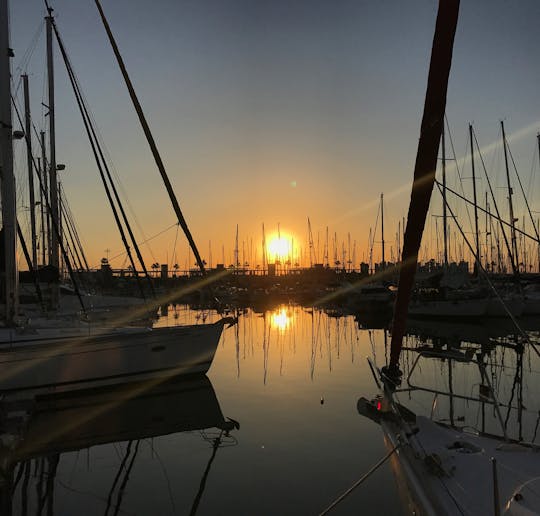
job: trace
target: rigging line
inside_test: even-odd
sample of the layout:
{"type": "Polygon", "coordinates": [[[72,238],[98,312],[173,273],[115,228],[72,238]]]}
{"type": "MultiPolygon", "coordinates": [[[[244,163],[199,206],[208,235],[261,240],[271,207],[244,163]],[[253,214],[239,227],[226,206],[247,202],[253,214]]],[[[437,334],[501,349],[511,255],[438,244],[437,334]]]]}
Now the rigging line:
{"type": "Polygon", "coordinates": [[[201,272],[205,274],[205,267],[193,238],[182,213],[175,194],[162,161],[155,142],[128,74],[126,68],[111,30],[102,8],[99,0],[95,0],[96,5],[123,76],[131,98],[150,147],[174,209],[175,213],[193,252],[201,272]]]}
{"type": "MultiPolygon", "coordinates": [[[[71,221],[67,209],[67,200],[65,196],[65,191],[62,184],[60,182],[59,186],[60,210],[61,218],[64,222],[64,227],[67,229],[68,235],[71,241],[71,245],[73,249],[76,254],[79,270],[84,270],[84,267],[82,263],[81,258],[78,251],[78,247],[73,234],[72,229],[71,221]]],[[[65,237],[65,230],[64,235],[65,237]]]]}
{"type": "Polygon", "coordinates": [[[323,516],[327,514],[332,510],[355,489],[371,476],[377,469],[381,466],[404,444],[400,442],[395,446],[380,460],[346,491],[335,500],[325,509],[318,516],[323,516]]]}
{"type": "Polygon", "coordinates": [[[515,173],[519,183],[522,194],[524,198],[527,209],[538,241],[540,242],[540,238],[537,227],[534,220],[531,209],[521,181],[520,176],[517,169],[512,153],[508,145],[507,144],[507,149],[510,156],[515,173]]]}
{"type": "MultiPolygon", "coordinates": [[[[71,252],[72,258],[74,263],[78,264],[78,274],[82,284],[84,283],[82,280],[81,271],[85,270],[84,266],[82,263],[80,255],[78,251],[76,243],[74,238],[72,232],[69,221],[67,217],[65,207],[62,199],[60,206],[60,215],[63,216],[64,224],[64,228],[67,228],[68,235],[71,242],[71,247],[68,241],[68,247],[71,252]]],[[[67,233],[64,230],[64,239],[67,233]]]]}
{"type": "MultiPolygon", "coordinates": [[[[45,25],[44,19],[41,19],[28,47],[25,51],[21,59],[20,63],[15,68],[16,71],[20,72],[27,69],[30,60],[34,52],[42,32],[45,25]]],[[[19,77],[17,84],[14,95],[17,96],[22,80],[20,76],[19,77]]]]}
{"type": "Polygon", "coordinates": [[[144,440],[149,446],[153,455],[156,457],[160,465],[166,480],[168,492],[172,508],[173,513],[177,512],[176,511],[170,478],[165,465],[161,456],[156,449],[153,442],[153,438],[144,440]]]}
{"type": "Polygon", "coordinates": [[[83,247],[80,240],[73,214],[66,196],[65,191],[63,185],[61,186],[62,198],[62,208],[64,211],[64,217],[71,229],[67,228],[69,232],[73,232],[72,238],[74,246],[77,249],[84,264],[81,262],[81,258],[79,258],[79,263],[82,269],[88,271],[89,269],[83,247]]]}
{"type": "MultiPolygon", "coordinates": [[[[73,88],[77,90],[74,94],[79,97],[77,98],[79,108],[84,110],[89,126],[103,166],[111,187],[117,204],[136,253],[138,259],[150,287],[151,293],[155,296],[154,287],[143,258],[137,243],[113,180],[110,173],[107,162],[104,156],[89,116],[87,106],[82,98],[81,89],[77,76],[76,76],[62,41],[56,24],[53,19],[53,25],[55,33],[66,67],[68,71],[73,88]]],[[[129,256],[135,271],[135,265],[131,257],[130,251],[126,248],[129,256]]],[[[146,298],[142,289],[142,284],[140,286],[142,297],[146,298]]],[[[84,125],[88,133],[88,126],[84,125]]]]}
{"type": "MultiPolygon", "coordinates": [[[[61,253],[66,265],[70,277],[73,283],[75,292],[78,298],[83,314],[87,315],[86,309],[75,276],[71,263],[67,254],[61,238],[58,223],[51,215],[50,222],[53,232],[58,236],[58,240],[61,253]]],[[[22,126],[22,119],[14,98],[12,96],[11,100],[20,125],[22,126]]],[[[41,192],[45,194],[46,190],[40,175],[36,174],[37,176],[41,192]]],[[[47,211],[49,215],[52,213],[50,204],[46,196],[44,194],[44,200],[46,204],[47,211]]],[[[35,159],[32,155],[32,162],[34,170],[39,169],[36,165],[35,159]]],[[[30,136],[25,134],[25,139],[30,136]]]]}
{"type": "MultiPolygon", "coordinates": [[[[146,234],[132,205],[126,191],[120,176],[115,166],[111,155],[105,143],[105,141],[100,131],[94,115],[91,109],[84,93],[79,86],[80,94],[87,111],[91,125],[95,134],[96,140],[102,151],[105,157],[104,162],[108,164],[108,167],[112,172],[124,201],[127,205],[130,213],[140,234],[146,239],[146,234]]],[[[151,247],[148,244],[147,248],[152,258],[153,262],[157,261],[151,247]]],[[[76,76],[72,63],[71,67],[74,72],[75,78],[76,76]]]]}
{"type": "MultiPolygon", "coordinates": [[[[504,302],[496,289],[492,283],[483,265],[479,261],[479,268],[482,272],[488,284],[504,308],[515,327],[525,340],[532,348],[538,356],[540,356],[540,352],[534,343],[520,326],[504,302]]],[[[458,224],[452,209],[447,201],[447,207],[455,221],[457,227],[463,238],[465,243],[469,249],[470,252],[476,257],[475,252],[465,235],[460,225],[458,224]]],[[[438,188],[441,193],[441,186],[437,181],[436,183],[438,188]]]]}
{"type": "Polygon", "coordinates": [[[177,262],[177,243],[179,226],[177,223],[177,228],[175,233],[175,237],[173,249],[173,267],[177,262]]]}
{"type": "Polygon", "coordinates": [[[19,223],[17,221],[17,230],[22,249],[33,281],[35,286],[38,299],[41,306],[44,307],[43,297],[39,283],[39,280],[30,255],[19,223]]]}
{"type": "MultiPolygon", "coordinates": [[[[510,244],[503,226],[503,223],[509,225],[511,228],[511,225],[504,222],[500,214],[491,183],[487,171],[474,129],[473,130],[473,134],[483,169],[488,185],[492,199],[497,215],[497,219],[500,224],[501,230],[507,251],[510,258],[512,270],[515,276],[517,271],[513,255],[511,251],[510,244]]],[[[515,228],[516,231],[520,232],[520,229],[515,228]]]]}
{"type": "MultiPolygon", "coordinates": [[[[111,195],[110,189],[103,170],[103,164],[106,169],[106,163],[101,162],[96,149],[96,143],[92,135],[91,127],[87,118],[84,105],[82,104],[77,83],[63,44],[54,20],[52,22],[56,37],[68,74],[76,99],[87,135],[89,140],[99,173],[118,229],[123,243],[131,263],[137,283],[143,299],[146,299],[143,287],[137,272],[134,260],[115,204],[111,195]]],[[[149,283],[152,284],[143,261],[140,265],[142,265],[149,283]]]]}
{"type": "MultiPolygon", "coordinates": [[[[444,118],[445,116],[447,130],[447,134],[449,138],[454,163],[457,173],[459,180],[459,184],[463,195],[465,195],[463,184],[463,180],[458,162],[451,131],[449,125],[448,120],[445,113],[444,118]]],[[[470,227],[472,227],[472,220],[467,206],[466,209],[467,215],[470,227]]],[[[465,151],[462,158],[464,162],[466,155],[467,151],[465,151]]]]}
{"type": "MultiPolygon", "coordinates": [[[[115,178],[125,203],[127,204],[131,215],[135,221],[137,228],[144,238],[146,238],[145,232],[140,223],[136,213],[130,201],[122,182],[119,174],[113,162],[112,157],[105,143],[105,141],[99,129],[97,122],[84,93],[82,89],[73,65],[70,60],[70,66],[77,84],[82,102],[85,107],[92,131],[98,148],[102,156],[102,160],[106,167],[107,174],[110,176],[109,170],[112,170],[112,174],[115,178]]],[[[148,249],[154,261],[157,261],[149,245],[148,249]]],[[[110,178],[111,184],[115,184],[110,178]]],[[[121,202],[118,201],[121,207],[121,202]]]]}
{"type": "MultiPolygon", "coordinates": [[[[179,225],[177,221],[169,226],[157,233],[152,236],[141,242],[139,242],[139,245],[143,245],[152,240],[158,237],[172,228],[179,225]]],[[[121,252],[111,258],[111,260],[115,259],[124,255],[125,253],[126,252],[121,252]]]]}
{"type": "MultiPolygon", "coordinates": [[[[488,215],[492,218],[507,226],[511,224],[490,212],[484,209],[480,206],[477,206],[478,210],[482,211],[483,213],[488,215]]],[[[532,240],[540,244],[540,239],[526,232],[519,229],[520,228],[515,228],[515,231],[532,240]]],[[[462,200],[469,204],[474,204],[473,202],[447,186],[446,185],[446,190],[455,195],[462,200]]],[[[436,184],[442,189],[442,184],[436,179],[436,184]]]]}

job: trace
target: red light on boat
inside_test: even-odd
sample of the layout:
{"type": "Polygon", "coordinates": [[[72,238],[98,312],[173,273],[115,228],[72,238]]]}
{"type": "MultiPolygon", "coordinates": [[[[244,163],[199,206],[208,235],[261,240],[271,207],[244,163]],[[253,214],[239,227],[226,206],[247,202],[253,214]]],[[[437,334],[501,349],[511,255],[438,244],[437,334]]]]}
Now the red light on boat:
{"type": "Polygon", "coordinates": [[[377,411],[381,411],[382,407],[382,405],[381,401],[377,401],[377,404],[376,405],[377,411]]]}

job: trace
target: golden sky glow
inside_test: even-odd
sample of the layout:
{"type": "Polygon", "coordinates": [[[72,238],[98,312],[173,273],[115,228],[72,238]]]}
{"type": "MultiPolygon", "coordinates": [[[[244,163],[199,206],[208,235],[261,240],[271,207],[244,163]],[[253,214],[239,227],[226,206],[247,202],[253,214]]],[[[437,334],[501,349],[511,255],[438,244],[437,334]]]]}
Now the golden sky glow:
{"type": "MultiPolygon", "coordinates": [[[[115,0],[104,6],[186,220],[203,259],[211,266],[238,262],[261,266],[264,258],[308,266],[312,263],[364,262],[381,260],[380,218],[376,223],[380,194],[384,191],[386,260],[397,260],[412,180],[436,11],[436,2],[379,2],[288,2],[284,1],[236,3],[163,1],[159,10],[140,0],[115,0]],[[266,252],[262,252],[262,224],[266,226],[266,252]],[[308,241],[307,217],[311,218],[312,246],[308,241]],[[279,222],[288,228],[277,237],[279,222]],[[149,20],[141,31],[141,19],[149,20]]],[[[532,184],[528,193],[533,213],[539,211],[537,137],[539,116],[536,85],[540,82],[538,63],[537,0],[523,0],[517,3],[494,0],[491,10],[479,9],[474,2],[462,4],[448,93],[447,113],[455,156],[448,156],[448,185],[459,192],[457,165],[470,177],[467,124],[472,120],[501,206],[506,207],[499,121],[505,119],[507,135],[524,184],[532,184]]],[[[181,271],[194,267],[195,261],[177,221],[125,88],[93,2],[54,1],[59,28],[110,159],[110,165],[147,267],[154,263],[178,264],[181,271]]],[[[129,264],[94,162],[63,63],[56,52],[56,161],[67,166],[59,176],[90,266],[97,267],[105,256],[116,269],[126,268],[129,264]]],[[[44,31],[33,33],[43,22],[43,10],[35,0],[11,1],[12,72],[15,85],[20,83],[20,72],[29,74],[31,113],[37,131],[47,130],[44,31]]],[[[19,217],[23,233],[30,234],[25,142],[14,141],[19,217]]],[[[420,259],[440,256],[441,199],[435,191],[420,259]]],[[[468,254],[455,227],[451,227],[451,260],[468,254]]],[[[470,219],[463,204],[453,200],[458,221],[470,232],[470,219]]],[[[22,87],[14,91],[19,109],[23,110],[22,87]]],[[[516,217],[527,213],[516,195],[516,217]]],[[[466,179],[464,189],[470,199],[472,182],[466,179]]],[[[40,146],[34,137],[34,155],[40,146]]],[[[27,268],[21,253],[20,268],[27,268]]]]}

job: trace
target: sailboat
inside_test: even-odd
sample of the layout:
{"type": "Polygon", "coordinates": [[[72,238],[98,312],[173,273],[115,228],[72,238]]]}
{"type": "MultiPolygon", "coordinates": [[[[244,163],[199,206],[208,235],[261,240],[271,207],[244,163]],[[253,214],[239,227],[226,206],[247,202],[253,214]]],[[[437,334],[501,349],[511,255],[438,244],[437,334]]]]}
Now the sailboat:
{"type": "MultiPolygon", "coordinates": [[[[400,403],[398,398],[402,376],[400,364],[407,317],[407,310],[413,285],[419,249],[434,181],[434,175],[446,104],[446,95],[459,8],[459,0],[440,0],[433,43],[427,90],[416,162],[392,330],[390,361],[387,366],[380,368],[369,362],[381,395],[371,401],[361,397],[358,403],[358,412],[380,424],[389,451],[386,457],[392,459],[398,482],[408,495],[408,513],[426,515],[497,515],[540,514],[540,446],[520,440],[513,440],[506,434],[495,389],[486,371],[483,356],[473,350],[465,353],[452,349],[421,348],[418,355],[439,360],[451,360],[474,364],[481,376],[479,402],[487,404],[496,414],[503,427],[502,437],[476,429],[467,428],[451,417],[450,421],[436,421],[431,418],[417,415],[400,403]]],[[[407,381],[410,385],[410,369],[407,381]]],[[[518,412],[522,408],[519,401],[518,412]]]]}
{"type": "Polygon", "coordinates": [[[207,372],[213,360],[224,325],[233,322],[230,318],[223,318],[213,323],[163,328],[129,327],[100,327],[84,322],[62,326],[62,321],[54,328],[37,326],[20,315],[18,306],[17,241],[17,222],[15,177],[13,171],[13,139],[20,136],[20,131],[13,131],[11,107],[10,72],[10,57],[14,56],[9,44],[8,0],[0,0],[0,137],[2,216],[2,268],[0,281],[3,292],[3,319],[4,327],[0,328],[0,393],[18,390],[37,392],[76,389],[121,383],[158,374],[164,377],[182,374],[203,374],[207,372]]]}

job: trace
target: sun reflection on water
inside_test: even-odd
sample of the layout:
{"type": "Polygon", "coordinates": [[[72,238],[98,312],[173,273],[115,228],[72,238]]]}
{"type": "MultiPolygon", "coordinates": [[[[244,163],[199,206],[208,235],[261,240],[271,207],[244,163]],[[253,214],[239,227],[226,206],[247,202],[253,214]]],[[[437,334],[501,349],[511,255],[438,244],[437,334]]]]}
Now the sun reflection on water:
{"type": "Polygon", "coordinates": [[[271,313],[271,326],[277,329],[282,332],[284,332],[289,329],[292,325],[294,316],[293,312],[290,308],[286,307],[279,307],[271,313]]]}

